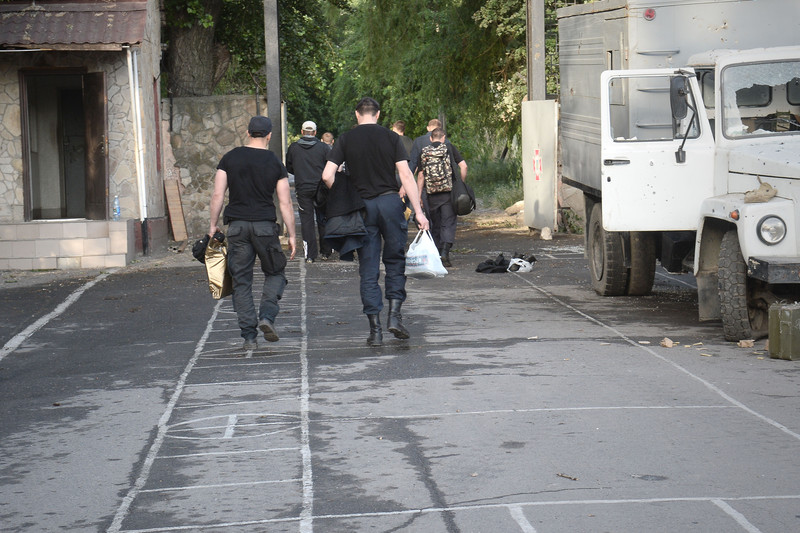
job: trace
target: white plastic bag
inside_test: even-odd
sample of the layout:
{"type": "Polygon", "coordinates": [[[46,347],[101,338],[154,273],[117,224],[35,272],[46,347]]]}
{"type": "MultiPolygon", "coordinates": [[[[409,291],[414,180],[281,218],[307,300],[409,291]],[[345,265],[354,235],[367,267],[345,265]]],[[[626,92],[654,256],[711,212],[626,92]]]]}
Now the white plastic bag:
{"type": "Polygon", "coordinates": [[[519,273],[530,272],[532,269],[532,264],[526,260],[521,258],[512,258],[509,265],[507,269],[508,272],[521,272],[519,273]]]}
{"type": "Polygon", "coordinates": [[[428,230],[420,230],[406,253],[406,263],[405,272],[406,276],[419,279],[424,279],[436,277],[443,277],[448,273],[442,264],[440,256],[435,244],[428,230]]]}

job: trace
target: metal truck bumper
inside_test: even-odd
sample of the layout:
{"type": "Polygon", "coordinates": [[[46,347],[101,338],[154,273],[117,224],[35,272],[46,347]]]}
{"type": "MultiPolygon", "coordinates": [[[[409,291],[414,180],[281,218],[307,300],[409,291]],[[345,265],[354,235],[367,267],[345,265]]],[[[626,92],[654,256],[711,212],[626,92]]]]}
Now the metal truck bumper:
{"type": "Polygon", "coordinates": [[[748,276],[772,284],[796,284],[800,283],[800,263],[798,263],[796,258],[782,258],[778,257],[774,258],[764,259],[752,257],[748,262],[748,276]]]}

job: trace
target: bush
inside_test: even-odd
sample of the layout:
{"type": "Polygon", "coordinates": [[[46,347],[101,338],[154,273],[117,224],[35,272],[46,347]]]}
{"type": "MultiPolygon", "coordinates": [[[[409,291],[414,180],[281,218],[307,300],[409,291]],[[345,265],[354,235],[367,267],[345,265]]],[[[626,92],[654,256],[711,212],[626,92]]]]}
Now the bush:
{"type": "Polygon", "coordinates": [[[485,207],[503,209],[523,199],[522,172],[519,158],[495,159],[481,158],[473,161],[468,161],[469,166],[467,180],[473,188],[480,203],[485,207]]]}

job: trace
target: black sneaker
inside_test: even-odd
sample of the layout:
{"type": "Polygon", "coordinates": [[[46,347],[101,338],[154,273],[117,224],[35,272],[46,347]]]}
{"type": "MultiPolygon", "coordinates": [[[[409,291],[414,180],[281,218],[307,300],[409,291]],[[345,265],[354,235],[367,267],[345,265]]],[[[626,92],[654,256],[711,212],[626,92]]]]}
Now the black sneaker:
{"type": "Polygon", "coordinates": [[[258,326],[263,334],[265,339],[270,342],[275,342],[279,340],[278,335],[271,321],[264,319],[260,319],[258,326]]]}
{"type": "Polygon", "coordinates": [[[243,345],[243,350],[246,351],[252,351],[256,350],[258,346],[256,337],[252,339],[245,339],[243,345]]]}

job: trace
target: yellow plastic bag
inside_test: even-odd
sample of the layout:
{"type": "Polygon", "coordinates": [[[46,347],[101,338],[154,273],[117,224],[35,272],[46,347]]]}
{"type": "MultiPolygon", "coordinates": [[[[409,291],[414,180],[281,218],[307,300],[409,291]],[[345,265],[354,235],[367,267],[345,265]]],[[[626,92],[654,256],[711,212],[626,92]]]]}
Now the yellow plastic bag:
{"type": "Polygon", "coordinates": [[[218,300],[233,293],[232,279],[227,267],[227,245],[224,239],[220,241],[216,236],[210,239],[205,254],[205,261],[210,291],[213,298],[218,300]]]}

